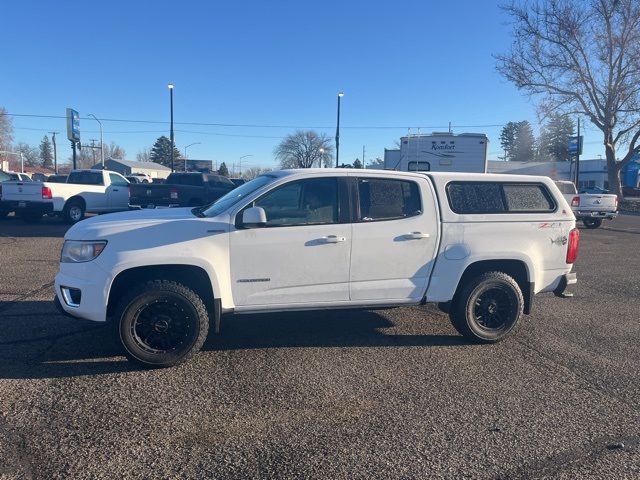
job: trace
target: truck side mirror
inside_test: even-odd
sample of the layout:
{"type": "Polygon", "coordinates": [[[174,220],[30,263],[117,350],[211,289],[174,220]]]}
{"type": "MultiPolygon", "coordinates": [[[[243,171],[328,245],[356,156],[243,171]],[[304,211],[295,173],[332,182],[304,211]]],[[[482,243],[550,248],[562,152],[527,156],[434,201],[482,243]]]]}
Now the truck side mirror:
{"type": "Polygon", "coordinates": [[[249,228],[253,228],[264,227],[267,221],[266,214],[265,210],[260,207],[251,207],[244,210],[242,218],[242,223],[243,227],[249,228]]]}

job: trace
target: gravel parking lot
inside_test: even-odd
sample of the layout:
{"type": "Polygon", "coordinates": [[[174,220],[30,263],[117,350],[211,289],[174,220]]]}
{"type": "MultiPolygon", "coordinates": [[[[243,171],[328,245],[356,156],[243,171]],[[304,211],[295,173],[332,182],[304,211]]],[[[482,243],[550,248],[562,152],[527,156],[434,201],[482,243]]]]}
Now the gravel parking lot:
{"type": "Polygon", "coordinates": [[[492,347],[469,344],[456,334],[445,315],[431,307],[359,312],[340,311],[226,317],[223,321],[221,337],[212,336],[193,361],[173,369],[149,371],[135,369],[121,356],[106,327],[61,316],[54,310],[52,283],[66,226],[56,219],[46,219],[41,225],[29,225],[11,217],[0,222],[0,479],[55,478],[534,478],[640,478],[640,255],[640,216],[623,215],[598,230],[583,230],[575,298],[562,300],[546,295],[536,296],[533,315],[524,318],[516,334],[492,347]]]}

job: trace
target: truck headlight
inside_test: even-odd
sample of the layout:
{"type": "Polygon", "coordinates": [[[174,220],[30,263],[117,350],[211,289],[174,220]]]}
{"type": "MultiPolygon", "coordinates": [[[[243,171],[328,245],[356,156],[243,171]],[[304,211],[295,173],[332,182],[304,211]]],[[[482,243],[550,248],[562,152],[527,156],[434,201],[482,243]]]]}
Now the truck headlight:
{"type": "Polygon", "coordinates": [[[63,245],[60,261],[64,263],[73,263],[88,262],[94,260],[104,249],[108,241],[80,241],[66,240],[63,245]]]}

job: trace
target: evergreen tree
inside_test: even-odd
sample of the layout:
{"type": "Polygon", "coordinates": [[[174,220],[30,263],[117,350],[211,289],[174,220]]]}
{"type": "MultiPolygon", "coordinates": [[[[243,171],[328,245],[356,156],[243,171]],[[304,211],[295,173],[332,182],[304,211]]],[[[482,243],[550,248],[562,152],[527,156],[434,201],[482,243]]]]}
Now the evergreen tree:
{"type": "Polygon", "coordinates": [[[353,164],[353,168],[359,169],[363,168],[362,162],[357,158],[354,162],[353,164]]]}
{"type": "Polygon", "coordinates": [[[51,168],[53,165],[53,160],[52,145],[47,135],[45,135],[42,140],[39,147],[40,149],[40,155],[41,165],[46,168],[51,168]]]}
{"type": "MultiPolygon", "coordinates": [[[[171,167],[171,140],[165,136],[162,136],[157,139],[152,148],[149,157],[151,161],[170,167],[171,167]]],[[[173,149],[174,155],[174,170],[180,170],[184,168],[183,162],[178,161],[181,157],[179,150],[174,145],[173,149]]]]}
{"type": "Polygon", "coordinates": [[[548,120],[541,132],[539,142],[539,154],[542,158],[547,157],[548,160],[557,161],[570,161],[570,156],[568,150],[568,144],[569,138],[575,134],[575,126],[573,120],[567,115],[556,113],[550,115],[548,120]]]}
{"type": "Polygon", "coordinates": [[[504,153],[504,159],[507,161],[530,161],[534,159],[535,145],[535,139],[532,128],[527,120],[518,122],[508,122],[501,131],[500,140],[504,153]]]}
{"type": "Polygon", "coordinates": [[[227,177],[229,177],[229,171],[227,167],[225,162],[222,162],[219,168],[218,173],[220,175],[227,177]]]}
{"type": "Polygon", "coordinates": [[[518,123],[509,121],[503,128],[500,135],[500,142],[504,152],[504,161],[513,161],[515,156],[516,140],[517,137],[518,123]]]}
{"type": "Polygon", "coordinates": [[[517,123],[516,141],[514,155],[516,161],[523,161],[521,162],[531,161],[534,159],[535,145],[535,138],[532,127],[529,122],[525,120],[517,123]]]}

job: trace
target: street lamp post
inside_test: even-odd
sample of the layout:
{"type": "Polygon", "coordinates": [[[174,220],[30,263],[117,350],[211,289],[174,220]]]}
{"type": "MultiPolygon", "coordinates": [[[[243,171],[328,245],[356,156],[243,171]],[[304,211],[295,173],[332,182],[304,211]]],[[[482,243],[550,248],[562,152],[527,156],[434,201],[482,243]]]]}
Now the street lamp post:
{"type": "Polygon", "coordinates": [[[195,142],[184,147],[185,156],[184,167],[185,173],[187,170],[187,149],[191,146],[201,144],[201,142],[195,142]]]}
{"type": "Polygon", "coordinates": [[[320,147],[319,149],[320,157],[320,163],[319,168],[323,168],[323,164],[324,156],[325,151],[324,148],[320,147]]]}
{"type": "Polygon", "coordinates": [[[337,103],[337,124],[335,141],[336,145],[336,168],[339,164],[339,147],[340,125],[340,116],[341,98],[345,95],[341,90],[338,94],[337,103]]]}
{"type": "Polygon", "coordinates": [[[170,158],[171,170],[173,173],[174,169],[174,136],[173,113],[173,93],[174,85],[171,83],[169,83],[168,86],[170,93],[170,139],[171,147],[170,158]]]}
{"type": "Polygon", "coordinates": [[[100,141],[101,161],[102,168],[103,170],[105,166],[104,161],[103,140],[103,130],[101,121],[94,115],[92,114],[88,114],[89,117],[91,117],[99,123],[100,135],[100,141]]]}
{"type": "Polygon", "coordinates": [[[239,177],[241,177],[242,173],[242,159],[245,158],[253,156],[254,155],[249,154],[247,155],[241,156],[239,159],[239,177]]]}

